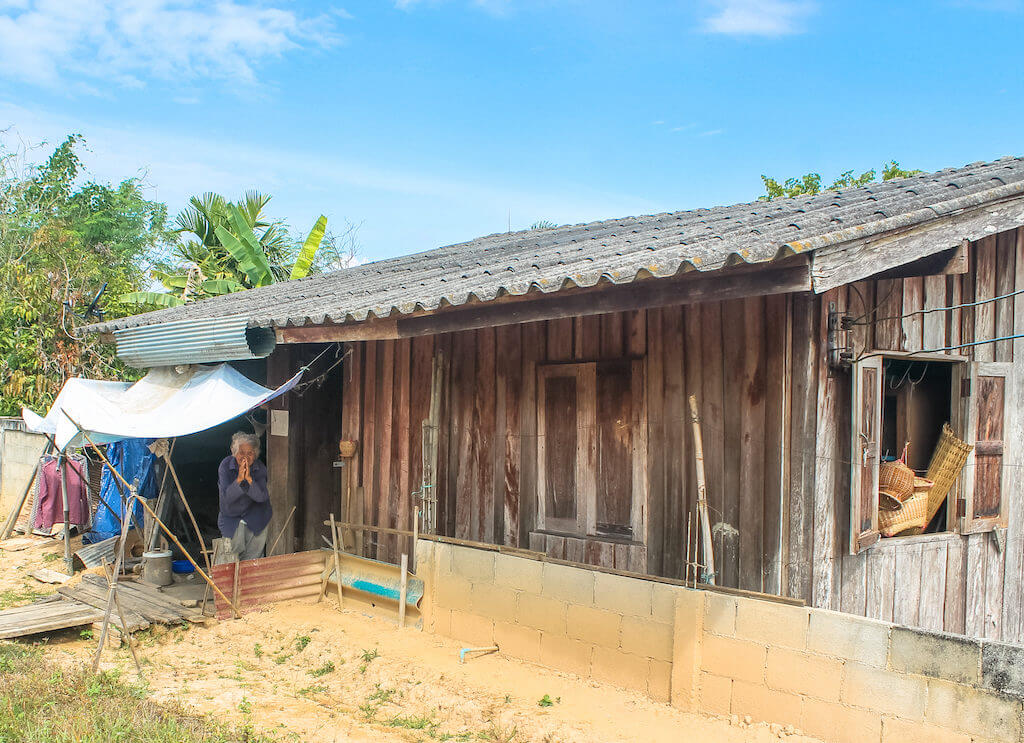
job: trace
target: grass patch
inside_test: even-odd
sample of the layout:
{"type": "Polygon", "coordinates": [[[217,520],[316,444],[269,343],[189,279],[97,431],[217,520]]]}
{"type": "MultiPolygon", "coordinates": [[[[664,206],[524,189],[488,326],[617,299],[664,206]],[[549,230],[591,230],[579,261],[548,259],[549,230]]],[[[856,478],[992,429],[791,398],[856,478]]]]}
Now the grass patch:
{"type": "Polygon", "coordinates": [[[327,661],[321,666],[315,669],[310,670],[306,673],[315,678],[319,678],[333,672],[335,669],[335,664],[331,661],[327,661]]]}
{"type": "Polygon", "coordinates": [[[26,743],[69,743],[80,741],[130,741],[138,743],[270,743],[274,738],[254,733],[249,727],[239,728],[223,724],[210,717],[191,713],[176,705],[162,705],[149,700],[146,686],[122,680],[116,671],[93,675],[84,668],[65,670],[50,664],[38,648],[0,641],[0,741],[18,741],[26,743]]]}
{"type": "Polygon", "coordinates": [[[306,635],[302,635],[295,638],[295,643],[296,651],[300,652],[304,651],[311,641],[310,636],[306,635]]]}
{"type": "Polygon", "coordinates": [[[28,586],[24,586],[21,588],[9,589],[0,591],[0,609],[12,608],[29,603],[43,596],[48,595],[49,591],[38,591],[28,586]]]}

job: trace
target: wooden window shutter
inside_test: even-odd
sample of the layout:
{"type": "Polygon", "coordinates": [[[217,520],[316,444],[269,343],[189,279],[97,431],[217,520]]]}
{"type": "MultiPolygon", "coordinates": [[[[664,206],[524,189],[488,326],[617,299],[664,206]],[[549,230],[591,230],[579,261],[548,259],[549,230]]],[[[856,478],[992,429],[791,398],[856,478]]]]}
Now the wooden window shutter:
{"type": "Polygon", "coordinates": [[[970,398],[967,414],[967,441],[975,447],[966,463],[962,477],[964,509],[960,524],[961,532],[966,534],[990,531],[1007,525],[1007,494],[1011,480],[1006,459],[1006,441],[1016,420],[1017,412],[1014,397],[1013,363],[1008,362],[976,362],[971,365],[970,398]]]}
{"type": "Polygon", "coordinates": [[[881,357],[872,357],[854,363],[852,377],[852,436],[850,515],[850,554],[857,554],[876,544],[880,537],[878,529],[878,497],[883,371],[881,357]]]}

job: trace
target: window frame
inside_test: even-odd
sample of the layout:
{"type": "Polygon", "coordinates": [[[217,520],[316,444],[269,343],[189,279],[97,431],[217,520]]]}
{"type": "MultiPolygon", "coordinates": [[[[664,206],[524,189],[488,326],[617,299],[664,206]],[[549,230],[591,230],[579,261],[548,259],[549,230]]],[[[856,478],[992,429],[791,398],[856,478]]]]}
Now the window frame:
{"type": "Polygon", "coordinates": [[[648,491],[647,460],[647,413],[645,375],[645,360],[636,358],[623,358],[594,361],[538,363],[536,367],[537,390],[536,395],[536,409],[538,439],[536,455],[537,479],[537,531],[603,541],[645,544],[648,491]],[[628,363],[630,370],[632,448],[630,520],[630,536],[599,533],[597,527],[597,477],[599,471],[597,421],[597,368],[604,363],[628,363]],[[547,515],[546,435],[546,380],[553,377],[570,377],[576,380],[577,439],[576,448],[576,516],[575,520],[555,518],[547,515]]]}

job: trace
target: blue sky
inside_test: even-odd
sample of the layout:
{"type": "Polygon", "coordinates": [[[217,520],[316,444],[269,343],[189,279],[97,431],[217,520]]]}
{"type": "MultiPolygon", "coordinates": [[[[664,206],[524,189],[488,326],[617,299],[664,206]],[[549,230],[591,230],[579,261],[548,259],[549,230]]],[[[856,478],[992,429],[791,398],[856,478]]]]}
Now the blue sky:
{"type": "Polygon", "coordinates": [[[434,247],[543,220],[566,223],[751,200],[761,193],[760,173],[783,177],[816,170],[828,178],[845,169],[865,170],[894,157],[905,166],[929,170],[1024,152],[1023,2],[1012,0],[874,2],[809,0],[665,0],[645,3],[604,0],[387,0],[325,4],[275,0],[253,3],[236,0],[0,0],[0,129],[12,127],[5,140],[55,143],[71,130],[86,135],[90,174],[106,180],[144,173],[151,194],[177,212],[189,194],[213,189],[232,197],[251,187],[274,194],[271,212],[305,231],[322,212],[334,223],[357,222],[362,255],[370,260],[434,247]]]}

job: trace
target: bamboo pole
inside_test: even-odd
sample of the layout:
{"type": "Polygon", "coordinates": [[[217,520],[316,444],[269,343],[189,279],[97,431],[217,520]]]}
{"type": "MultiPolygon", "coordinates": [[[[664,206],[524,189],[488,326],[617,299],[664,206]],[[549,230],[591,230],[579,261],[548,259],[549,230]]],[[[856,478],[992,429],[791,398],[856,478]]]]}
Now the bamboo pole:
{"type": "MultiPolygon", "coordinates": [[[[220,596],[231,608],[236,618],[241,616],[236,606],[198,565],[177,538],[159,518],[142,498],[136,497],[136,501],[152,516],[154,520],[167,536],[183,553],[195,569],[214,592],[220,596]]],[[[102,459],[118,480],[131,491],[131,487],[111,464],[105,455],[82,428],[71,418],[66,411],[62,411],[68,418],[102,459]]]]}
{"type": "Polygon", "coordinates": [[[331,537],[337,587],[337,591],[338,605],[339,609],[343,609],[342,580],[340,562],[340,557],[338,549],[338,531],[336,525],[334,514],[330,513],[331,537]]]}
{"type": "Polygon", "coordinates": [[[408,555],[404,553],[401,556],[401,569],[400,590],[398,612],[398,625],[400,629],[405,627],[408,580],[408,555]]]}
{"type": "Polygon", "coordinates": [[[290,521],[296,510],[296,506],[293,506],[290,511],[283,525],[271,547],[266,553],[267,556],[271,556],[278,543],[282,537],[290,522],[290,521]]]}
{"type": "Polygon", "coordinates": [[[180,499],[196,532],[204,559],[208,571],[211,570],[210,560],[210,556],[207,552],[205,542],[193,512],[185,496],[174,467],[169,455],[165,455],[164,460],[170,472],[180,499]]]}
{"type": "Polygon", "coordinates": [[[701,426],[698,411],[696,395],[690,395],[689,404],[693,428],[697,486],[697,501],[698,515],[700,522],[700,532],[704,570],[704,582],[714,585],[716,576],[710,522],[708,510],[701,426]]]}
{"type": "MultiPolygon", "coordinates": [[[[123,562],[128,529],[128,519],[124,518],[121,524],[121,533],[113,573],[113,579],[108,579],[108,596],[101,628],[101,632],[96,653],[94,657],[92,669],[93,673],[98,672],[102,652],[105,646],[108,634],[111,614],[117,601],[117,591],[118,579],[123,562]]],[[[120,475],[109,463],[105,456],[90,440],[89,442],[102,457],[107,466],[120,478],[120,475]]],[[[131,500],[137,497],[132,488],[128,485],[131,496],[126,505],[131,506],[131,500]]],[[[73,422],[80,431],[78,424],[73,422]]]]}

